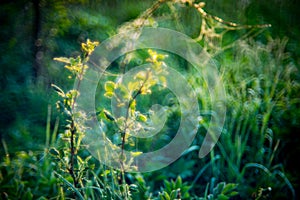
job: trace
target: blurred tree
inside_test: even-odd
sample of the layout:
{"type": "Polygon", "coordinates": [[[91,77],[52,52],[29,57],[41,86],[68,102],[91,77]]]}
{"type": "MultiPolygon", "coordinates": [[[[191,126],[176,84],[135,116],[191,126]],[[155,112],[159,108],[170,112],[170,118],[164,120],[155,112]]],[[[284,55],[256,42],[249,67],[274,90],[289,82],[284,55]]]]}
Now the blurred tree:
{"type": "Polygon", "coordinates": [[[41,42],[39,36],[40,36],[41,22],[41,17],[40,0],[33,0],[33,11],[34,13],[32,29],[33,28],[33,50],[34,63],[33,68],[33,78],[35,79],[40,75],[41,67],[40,57],[41,51],[40,53],[41,42]]]}

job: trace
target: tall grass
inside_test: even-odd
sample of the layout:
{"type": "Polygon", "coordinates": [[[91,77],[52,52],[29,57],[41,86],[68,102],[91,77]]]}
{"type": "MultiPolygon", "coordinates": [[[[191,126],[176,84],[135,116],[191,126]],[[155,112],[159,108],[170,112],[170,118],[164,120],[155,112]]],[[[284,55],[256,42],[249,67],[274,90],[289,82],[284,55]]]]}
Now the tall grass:
{"type": "Polygon", "coordinates": [[[220,70],[226,90],[226,100],[227,114],[222,136],[218,144],[218,148],[214,154],[220,153],[221,157],[212,170],[217,173],[220,179],[224,179],[230,182],[236,182],[240,183],[240,187],[244,190],[241,195],[248,196],[252,193],[256,193],[261,188],[270,187],[274,190],[273,194],[273,198],[277,198],[281,197],[280,191],[287,190],[290,198],[295,198],[295,192],[291,184],[286,177],[280,160],[275,159],[279,152],[280,140],[278,137],[280,124],[278,124],[283,114],[290,106],[294,101],[291,96],[291,92],[298,88],[293,79],[293,75],[296,71],[296,67],[292,63],[287,60],[288,56],[284,51],[287,40],[272,40],[271,38],[267,44],[262,44],[251,40],[239,42],[235,45],[232,51],[223,53],[218,59],[220,63],[220,70]]]}
{"type": "MultiPolygon", "coordinates": [[[[46,132],[41,138],[45,150],[40,152],[21,151],[10,157],[9,151],[13,148],[3,139],[2,143],[6,157],[1,160],[0,169],[0,194],[2,199],[45,199],[49,198],[62,199],[74,198],[83,199],[149,199],[188,198],[204,195],[204,199],[215,199],[228,196],[217,196],[230,191],[235,196],[237,191],[233,191],[237,185],[241,199],[258,199],[263,198],[284,199],[295,199],[295,191],[284,166],[285,160],[280,160],[279,156],[282,145],[280,138],[281,128],[285,126],[282,121],[283,115],[291,111],[299,100],[295,98],[295,94],[300,90],[295,78],[296,68],[289,59],[289,55],[285,53],[286,39],[276,40],[269,38],[266,44],[260,43],[252,39],[245,39],[222,46],[224,42],[222,37],[230,31],[248,28],[247,36],[254,33],[254,26],[241,26],[218,18],[205,12],[204,8],[205,4],[192,1],[158,1],[143,14],[137,20],[120,27],[119,31],[125,31],[133,25],[142,26],[140,22],[159,25],[190,32],[207,51],[215,56],[213,58],[219,67],[220,77],[224,84],[226,95],[221,103],[226,105],[226,118],[221,137],[216,146],[207,157],[200,160],[195,156],[200,147],[205,132],[209,125],[211,117],[217,117],[212,110],[212,104],[207,84],[201,75],[192,70],[183,62],[177,60],[170,64],[176,66],[194,88],[198,95],[199,105],[201,110],[199,119],[200,125],[197,137],[192,147],[185,151],[181,159],[164,169],[147,174],[134,174],[124,173],[103,165],[89,155],[81,141],[85,131],[79,133],[77,127],[71,124],[72,134],[77,140],[71,137],[65,126],[74,120],[63,117],[55,119],[53,106],[48,106],[48,112],[43,114],[45,125],[41,132],[46,132]],[[192,16],[197,16],[194,20],[202,20],[202,24],[198,23],[195,29],[201,29],[199,33],[185,24],[181,26],[183,15],[189,20],[188,15],[192,9],[192,16]],[[191,183],[191,188],[179,177],[174,181],[165,181],[164,187],[161,180],[175,178],[179,175],[191,183]],[[74,146],[73,141],[77,141],[76,152],[74,146]],[[162,19],[156,24],[155,17],[162,19]],[[176,17],[175,23],[169,21],[176,17]],[[76,174],[75,179],[70,171],[76,174]],[[172,11],[168,17],[168,9],[172,11]],[[181,10],[184,6],[185,11],[181,10]]],[[[165,136],[169,133],[173,133],[177,127],[174,122],[177,122],[181,115],[177,107],[173,105],[175,114],[169,116],[167,127],[161,134],[165,136]]],[[[34,102],[40,100],[40,96],[35,92],[26,95],[34,102]]],[[[141,99],[141,107],[150,104],[150,100],[141,99]]],[[[30,144],[35,144],[35,140],[29,137],[30,144]]],[[[159,94],[153,94],[153,98],[160,98],[159,94]]],[[[77,98],[71,97],[70,101],[77,98]]],[[[259,28],[268,26],[256,26],[259,28]]],[[[23,108],[28,105],[24,103],[23,108]]],[[[32,126],[30,130],[36,128],[32,126]]]]}

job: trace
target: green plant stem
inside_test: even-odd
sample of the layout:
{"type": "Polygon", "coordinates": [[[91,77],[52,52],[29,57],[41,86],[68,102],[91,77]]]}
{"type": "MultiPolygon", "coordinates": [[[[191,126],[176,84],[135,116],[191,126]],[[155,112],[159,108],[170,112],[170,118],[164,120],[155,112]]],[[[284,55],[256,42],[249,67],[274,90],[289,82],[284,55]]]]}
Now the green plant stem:
{"type": "MultiPolygon", "coordinates": [[[[75,194],[77,195],[80,200],[84,200],[84,198],[81,194],[76,187],[75,187],[66,179],[58,173],[54,171],[55,174],[64,182],[74,191],[74,195],[76,198],[75,194]]],[[[63,194],[63,191],[62,192],[63,194]]]]}
{"type": "MultiPolygon", "coordinates": [[[[73,97],[73,101],[71,107],[72,118],[71,123],[71,129],[70,127],[71,135],[70,149],[71,153],[70,164],[69,172],[73,180],[74,186],[77,187],[78,185],[78,179],[77,179],[74,171],[75,157],[77,153],[75,150],[74,140],[75,140],[76,131],[75,124],[74,113],[73,113],[78,95],[78,93],[75,93],[77,94],[73,97]]],[[[82,69],[80,73],[79,75],[78,73],[78,81],[75,90],[77,91],[79,90],[82,78],[85,71],[84,70],[84,63],[82,63],[82,69]]],[[[85,55],[85,59],[86,59],[88,55],[85,55]]]]}
{"type": "MultiPolygon", "coordinates": [[[[129,116],[129,110],[131,105],[141,93],[142,89],[144,86],[147,80],[148,80],[149,72],[147,72],[146,77],[144,81],[141,85],[136,94],[129,100],[126,112],[125,123],[125,127],[123,132],[122,130],[122,136],[121,153],[121,164],[122,174],[124,174],[124,165],[123,160],[124,156],[124,152],[126,136],[126,132],[128,128],[128,123],[127,123],[129,116]]],[[[124,180],[123,176],[121,176],[121,182],[125,181],[124,180]]]]}
{"type": "Polygon", "coordinates": [[[72,120],[71,125],[71,141],[70,146],[71,154],[70,165],[69,172],[73,180],[74,186],[77,187],[78,183],[78,181],[75,175],[74,170],[74,166],[75,154],[74,139],[76,132],[75,127],[74,120],[72,120]]]}
{"type": "Polygon", "coordinates": [[[51,106],[49,103],[48,108],[47,117],[46,132],[46,145],[45,143],[46,148],[49,148],[50,138],[50,131],[51,115],[51,106]]]}
{"type": "Polygon", "coordinates": [[[56,140],[58,130],[59,126],[59,119],[61,118],[57,117],[55,123],[52,135],[51,141],[51,145],[55,145],[54,144],[56,140]]]}

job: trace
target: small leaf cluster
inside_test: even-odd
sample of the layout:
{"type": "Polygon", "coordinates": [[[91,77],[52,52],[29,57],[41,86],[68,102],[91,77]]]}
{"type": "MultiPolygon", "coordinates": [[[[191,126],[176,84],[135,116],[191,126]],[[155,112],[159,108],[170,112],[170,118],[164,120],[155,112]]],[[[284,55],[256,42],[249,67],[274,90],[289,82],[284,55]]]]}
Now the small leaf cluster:
{"type": "Polygon", "coordinates": [[[57,143],[58,148],[52,146],[49,150],[50,155],[54,158],[57,168],[56,174],[68,188],[71,188],[76,196],[81,198],[81,193],[75,188],[82,187],[89,181],[84,179],[84,175],[87,170],[93,169],[95,165],[88,163],[92,156],[85,156],[81,155],[84,149],[82,143],[81,143],[84,136],[85,126],[79,122],[86,118],[85,114],[81,112],[74,112],[76,105],[76,98],[80,95],[78,91],[80,83],[88,67],[87,67],[86,63],[88,60],[90,55],[98,44],[98,42],[92,42],[88,39],[87,42],[82,44],[83,56],[75,58],[64,58],[66,57],[55,58],[54,60],[65,63],[65,68],[69,70],[77,79],[77,87],[66,92],[65,92],[59,87],[53,84],[52,86],[61,99],[57,101],[56,105],[58,110],[60,111],[65,118],[64,132],[59,135],[59,139],[57,143]]]}
{"type": "MultiPolygon", "coordinates": [[[[92,42],[88,39],[86,43],[82,43],[81,45],[83,53],[83,56],[77,56],[76,58],[70,57],[71,58],[62,57],[58,57],[53,59],[55,60],[66,64],[65,67],[67,69],[72,73],[72,75],[81,80],[82,79],[82,75],[84,74],[88,67],[85,63],[89,60],[89,56],[94,50],[99,43],[100,42],[94,41],[96,42],[92,42]]],[[[67,77],[69,78],[73,78],[71,75],[67,77]]]]}
{"type": "MultiPolygon", "coordinates": [[[[152,87],[159,85],[164,89],[167,85],[167,81],[166,76],[168,73],[166,69],[166,65],[163,61],[167,56],[156,52],[152,50],[148,50],[148,57],[146,60],[149,66],[142,70],[137,71],[129,81],[124,80],[118,81],[116,83],[110,80],[106,81],[104,85],[104,96],[116,102],[118,109],[122,110],[124,114],[120,116],[115,116],[104,108],[98,115],[102,119],[104,119],[115,123],[118,128],[118,132],[120,133],[120,137],[125,138],[126,143],[130,146],[134,146],[134,142],[130,135],[139,134],[143,134],[148,127],[151,122],[151,116],[148,114],[144,114],[137,110],[137,97],[141,95],[143,96],[152,94],[152,87]]],[[[140,155],[140,152],[134,152],[133,156],[137,156],[140,155]]]]}
{"type": "Polygon", "coordinates": [[[165,200],[182,199],[190,199],[190,196],[189,191],[191,187],[187,183],[183,183],[181,178],[179,175],[175,181],[173,180],[169,181],[165,180],[164,183],[165,187],[164,187],[162,192],[159,193],[159,196],[161,200],[165,200]]]}
{"type": "Polygon", "coordinates": [[[22,199],[26,200],[37,199],[48,199],[52,196],[49,195],[55,195],[59,192],[56,190],[58,183],[56,178],[53,174],[53,163],[46,158],[42,158],[34,152],[30,151],[29,152],[21,151],[15,154],[11,159],[8,154],[0,164],[0,199],[22,199]]]}
{"type": "Polygon", "coordinates": [[[222,183],[217,184],[215,188],[213,189],[212,194],[207,195],[207,193],[206,192],[205,197],[198,199],[201,200],[206,200],[204,199],[211,200],[229,200],[230,198],[235,196],[239,194],[237,190],[237,184],[230,183],[226,184],[225,182],[220,182],[222,183]]]}
{"type": "Polygon", "coordinates": [[[54,84],[52,84],[52,86],[57,93],[61,98],[62,99],[56,102],[56,107],[60,113],[62,113],[69,118],[72,116],[72,106],[75,105],[75,101],[74,101],[79,94],[80,93],[76,90],[69,90],[67,93],[63,92],[63,90],[61,88],[54,84]]]}

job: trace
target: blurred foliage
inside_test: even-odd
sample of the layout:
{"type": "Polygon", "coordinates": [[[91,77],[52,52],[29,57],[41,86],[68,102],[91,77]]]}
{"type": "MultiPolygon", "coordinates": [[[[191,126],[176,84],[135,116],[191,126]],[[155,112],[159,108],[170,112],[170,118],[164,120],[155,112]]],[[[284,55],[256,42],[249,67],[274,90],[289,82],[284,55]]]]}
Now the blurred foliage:
{"type": "MultiPolygon", "coordinates": [[[[68,171],[68,163],[63,167],[64,161],[69,159],[68,144],[58,140],[69,137],[68,133],[64,132],[68,117],[60,115],[55,109],[57,98],[51,87],[52,82],[59,86],[58,90],[69,91],[74,80],[66,77],[72,76],[62,65],[52,59],[56,57],[70,57],[74,60],[83,54],[80,52],[81,44],[88,39],[102,41],[130,26],[138,16],[152,5],[154,1],[116,0],[76,0],[54,1],[39,0],[27,1],[17,1],[1,1],[0,6],[0,38],[1,91],[0,102],[0,136],[2,143],[1,149],[0,182],[1,199],[44,199],[64,197],[74,197],[74,192],[90,199],[121,199],[125,190],[128,198],[137,199],[230,199],[291,199],[299,189],[300,166],[295,160],[300,153],[298,132],[300,128],[299,89],[300,43],[299,0],[273,0],[269,1],[249,0],[215,0],[205,1],[204,11],[227,22],[236,22],[242,25],[269,24],[273,26],[266,29],[239,29],[225,31],[230,26],[211,20],[207,30],[215,26],[221,28],[213,30],[218,34],[223,33],[221,38],[204,35],[199,39],[199,30],[203,24],[203,16],[186,1],[186,5],[166,3],[153,13],[149,21],[154,26],[165,27],[180,31],[197,40],[213,57],[218,66],[226,90],[227,116],[220,141],[210,155],[202,159],[198,159],[198,151],[206,131],[205,124],[200,128],[193,144],[176,162],[165,168],[154,172],[141,174],[125,174],[126,184],[120,184],[120,173],[103,166],[93,159],[87,161],[89,155],[83,148],[80,154],[82,170],[77,175],[84,177],[82,190],[72,183],[72,178],[68,171]]],[[[168,128],[166,132],[171,133],[177,129],[180,117],[177,103],[173,96],[167,96],[164,103],[173,109],[166,123],[168,128]]],[[[203,81],[182,59],[176,57],[172,64],[185,67],[181,71],[195,88],[205,88],[203,81]]],[[[202,89],[198,98],[201,108],[209,110],[210,106],[202,89]]],[[[136,108],[141,109],[155,99],[160,99],[153,93],[150,99],[140,98],[143,102],[136,108]]],[[[147,53],[139,52],[132,61],[132,66],[146,57],[147,53]]],[[[157,145],[161,145],[170,140],[172,136],[165,135],[157,145]]],[[[204,122],[209,121],[210,113],[206,112],[202,117],[204,122]]],[[[107,81],[106,92],[111,92],[107,81]]],[[[122,61],[116,61],[116,66],[122,61]]]]}

